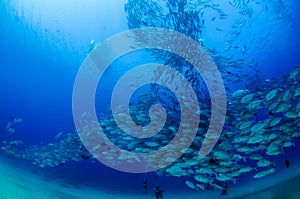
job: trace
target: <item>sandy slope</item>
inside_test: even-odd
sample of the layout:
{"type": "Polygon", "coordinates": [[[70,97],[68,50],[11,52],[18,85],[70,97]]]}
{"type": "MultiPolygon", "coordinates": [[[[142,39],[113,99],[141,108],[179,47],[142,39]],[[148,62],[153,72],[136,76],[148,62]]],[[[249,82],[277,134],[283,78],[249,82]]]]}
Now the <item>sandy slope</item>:
{"type": "MultiPolygon", "coordinates": [[[[135,195],[121,195],[114,193],[107,193],[102,190],[97,190],[85,187],[75,187],[59,181],[47,180],[42,176],[36,174],[23,168],[21,168],[4,159],[0,158],[0,199],[101,199],[134,199],[151,198],[155,198],[154,195],[150,194],[147,196],[142,195],[139,193],[135,195]]],[[[184,198],[189,199],[194,199],[204,194],[198,193],[200,194],[193,194],[189,195],[185,195],[184,198]]],[[[165,198],[182,198],[182,194],[181,196],[169,194],[165,194],[165,198]]],[[[206,193],[210,195],[214,195],[216,194],[210,193],[206,193]]]]}
{"type": "MultiPolygon", "coordinates": [[[[151,194],[144,196],[139,194],[133,195],[121,195],[114,193],[107,193],[102,190],[97,190],[85,187],[77,187],[56,181],[50,181],[46,180],[42,177],[27,170],[14,166],[4,159],[0,159],[0,199],[49,199],[47,198],[56,199],[104,199],[129,199],[156,198],[151,194]]],[[[300,173],[300,167],[295,167],[298,169],[287,170],[269,178],[258,180],[242,186],[237,186],[231,190],[230,195],[223,197],[220,196],[215,193],[196,193],[175,195],[170,193],[165,193],[165,198],[180,199],[184,198],[186,199],[209,198],[241,198],[242,194],[244,199],[255,199],[259,198],[270,199],[284,198],[287,199],[300,198],[300,174],[296,178],[295,175],[300,173]],[[279,180],[281,179],[285,179],[285,181],[279,180]]]]}

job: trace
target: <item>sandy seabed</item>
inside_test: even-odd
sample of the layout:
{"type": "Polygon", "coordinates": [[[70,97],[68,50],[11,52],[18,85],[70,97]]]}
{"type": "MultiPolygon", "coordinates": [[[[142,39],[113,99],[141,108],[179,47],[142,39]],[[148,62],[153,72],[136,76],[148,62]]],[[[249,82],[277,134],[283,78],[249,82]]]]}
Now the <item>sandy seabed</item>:
{"type": "MultiPolygon", "coordinates": [[[[145,196],[140,193],[134,194],[122,194],[105,192],[104,190],[97,190],[92,188],[80,186],[78,188],[71,185],[63,184],[58,181],[52,180],[50,181],[44,180],[44,178],[28,170],[13,165],[4,159],[0,159],[0,199],[101,199],[132,199],[155,198],[152,194],[145,196]]],[[[297,166],[295,170],[287,169],[283,172],[273,175],[270,177],[257,180],[252,180],[251,183],[232,188],[227,196],[221,196],[212,192],[206,192],[178,194],[166,193],[164,195],[164,199],[184,199],[217,198],[236,199],[240,198],[247,199],[300,199],[300,166],[297,166]]]]}

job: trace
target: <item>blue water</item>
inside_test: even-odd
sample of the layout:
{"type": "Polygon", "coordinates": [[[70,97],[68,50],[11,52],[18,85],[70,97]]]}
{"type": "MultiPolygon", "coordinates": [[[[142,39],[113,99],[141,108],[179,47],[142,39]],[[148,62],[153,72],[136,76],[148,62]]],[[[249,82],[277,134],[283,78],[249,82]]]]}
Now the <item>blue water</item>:
{"type": "MultiPolygon", "coordinates": [[[[69,1],[45,0],[45,5],[31,0],[1,0],[0,5],[0,90],[1,95],[0,100],[1,111],[0,120],[0,139],[7,139],[6,124],[16,118],[22,118],[23,122],[16,126],[16,132],[8,137],[12,139],[20,139],[28,145],[46,143],[53,141],[55,136],[60,132],[66,134],[75,130],[72,112],[72,94],[74,81],[79,67],[87,55],[90,41],[100,42],[115,34],[128,29],[126,15],[123,8],[125,1],[69,1]]],[[[300,1],[294,0],[289,0],[287,5],[290,12],[290,18],[276,22],[271,22],[278,17],[273,13],[260,14],[261,18],[251,18],[256,29],[268,32],[267,39],[263,37],[253,41],[248,39],[245,33],[240,40],[241,46],[246,45],[248,50],[246,59],[257,61],[260,74],[268,78],[277,78],[289,72],[300,63],[299,49],[300,43],[300,1]],[[266,24],[273,23],[271,27],[266,24]]],[[[65,178],[78,184],[82,183],[95,186],[102,185],[108,188],[114,187],[121,187],[125,190],[140,186],[143,178],[147,177],[153,185],[159,183],[163,186],[179,191],[187,189],[184,184],[184,180],[172,178],[172,185],[170,186],[170,178],[159,176],[153,173],[145,174],[132,174],[122,173],[106,167],[98,162],[93,163],[89,161],[75,162],[71,161],[62,167],[56,168],[46,168],[41,171],[61,178],[65,178]]],[[[224,32],[231,26],[231,22],[224,22],[219,20],[215,22],[213,26],[208,26],[204,36],[207,38],[206,45],[215,48],[224,46],[223,33],[216,32],[214,26],[224,28],[224,32]]],[[[120,74],[114,76],[114,79],[133,66],[120,61],[118,65],[120,74]]],[[[105,92],[100,95],[108,95],[112,81],[103,86],[105,92]]],[[[30,161],[20,160],[14,160],[38,170],[37,166],[31,166],[30,161]]],[[[227,5],[223,5],[224,11],[230,12],[231,8],[227,5]]],[[[247,33],[252,30],[248,27],[244,27],[242,31],[247,33]]],[[[207,18],[211,18],[213,14],[207,13],[207,18]]],[[[227,87],[239,87],[233,84],[227,87]]],[[[141,63],[137,59],[134,64],[141,63]]],[[[234,13],[228,17],[235,17],[234,13]]],[[[289,155],[293,157],[293,150],[289,155]]],[[[129,61],[133,58],[129,57],[129,61]]]]}

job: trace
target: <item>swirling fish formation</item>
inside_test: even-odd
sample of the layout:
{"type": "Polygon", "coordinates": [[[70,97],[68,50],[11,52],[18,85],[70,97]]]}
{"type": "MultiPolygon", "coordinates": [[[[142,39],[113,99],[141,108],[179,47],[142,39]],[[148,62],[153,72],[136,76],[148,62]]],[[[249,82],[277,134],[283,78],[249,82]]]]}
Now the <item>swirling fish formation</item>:
{"type": "MultiPolygon", "coordinates": [[[[185,178],[187,186],[195,190],[202,190],[227,189],[226,183],[236,183],[240,176],[247,174],[252,174],[253,178],[260,178],[273,174],[277,169],[275,158],[284,153],[284,149],[293,146],[296,138],[300,136],[300,66],[296,66],[289,75],[283,75],[281,79],[275,80],[261,78],[254,84],[248,84],[245,89],[229,91],[227,96],[228,106],[225,125],[222,134],[213,150],[204,159],[198,156],[199,149],[204,138],[210,135],[206,133],[210,119],[210,102],[204,89],[198,88],[199,98],[203,99],[200,111],[195,107],[189,107],[200,112],[199,126],[194,141],[179,159],[175,160],[171,157],[160,157],[166,161],[170,161],[171,165],[156,172],[166,175],[185,178]]],[[[171,0],[167,1],[129,0],[125,7],[127,15],[129,28],[152,27],[161,27],[173,29],[186,34],[201,44],[203,27],[205,23],[201,18],[206,8],[211,8],[219,13],[219,19],[226,19],[227,15],[211,0],[203,1],[171,0]]],[[[152,87],[149,92],[139,96],[137,103],[133,103],[130,108],[131,115],[138,124],[145,125],[149,120],[148,113],[150,105],[158,102],[166,108],[168,117],[167,121],[163,129],[155,136],[145,139],[140,139],[124,134],[115,123],[110,110],[100,117],[100,122],[96,121],[85,130],[88,137],[92,125],[100,125],[113,143],[123,149],[137,153],[146,153],[154,151],[168,144],[178,130],[180,111],[180,107],[172,93],[158,87],[152,87]]],[[[41,167],[50,166],[50,167],[59,166],[70,160],[78,161],[95,158],[84,148],[76,132],[64,135],[58,134],[55,142],[44,145],[27,146],[19,140],[3,141],[1,149],[14,156],[26,159],[41,167]]],[[[241,71],[244,66],[250,67],[254,70],[258,70],[242,58],[234,59],[221,56],[212,49],[207,49],[220,67],[221,73],[226,79],[225,83],[236,82],[240,79],[249,75],[241,71]]],[[[194,85],[200,84],[199,75],[195,74],[190,66],[178,57],[165,53],[153,52],[160,59],[180,72],[194,85]]],[[[228,2],[244,16],[251,16],[253,12],[250,1],[231,0],[228,2]]],[[[104,143],[98,143],[93,149],[109,159],[113,151],[104,143]]],[[[157,71],[162,76],[166,77],[165,81],[171,81],[175,77],[168,76],[168,71],[157,71]]],[[[82,122],[88,122],[89,113],[82,115],[82,122]]],[[[132,161],[131,157],[125,157],[115,154],[117,158],[132,161]]],[[[183,92],[182,94],[188,103],[190,94],[183,92]]],[[[244,26],[240,21],[235,27],[244,26]]],[[[278,5],[280,1],[273,0],[274,4],[278,5]]],[[[123,122],[132,119],[123,117],[123,122]]],[[[283,15],[288,12],[284,9],[283,15]]],[[[231,49],[228,43],[227,50],[231,49]]],[[[161,115],[155,115],[158,119],[161,115]]]]}
{"type": "MultiPolygon", "coordinates": [[[[224,130],[215,147],[209,155],[201,159],[198,155],[199,145],[206,135],[205,132],[205,127],[209,120],[209,106],[202,106],[198,132],[194,142],[189,149],[185,151],[183,156],[177,160],[170,166],[157,172],[167,175],[187,178],[186,184],[190,187],[197,190],[206,190],[214,188],[220,189],[224,189],[225,183],[230,182],[236,182],[239,176],[252,172],[254,178],[260,178],[274,173],[277,169],[275,157],[284,153],[284,149],[294,145],[294,140],[300,136],[300,103],[299,99],[300,93],[300,66],[298,66],[287,76],[283,76],[281,81],[275,82],[268,80],[264,82],[261,89],[252,94],[248,89],[242,90],[238,90],[228,97],[229,104],[226,122],[224,130]]],[[[64,136],[60,133],[57,137],[58,141],[43,145],[27,146],[18,140],[10,141],[3,141],[1,149],[14,156],[30,160],[35,164],[41,167],[49,166],[52,167],[62,165],[67,161],[71,160],[78,161],[93,158],[85,149],[76,133],[70,133],[64,136]]],[[[99,124],[106,130],[112,142],[124,149],[138,153],[145,153],[157,150],[161,146],[166,145],[176,132],[177,115],[177,110],[173,109],[167,113],[176,117],[171,117],[165,128],[158,134],[147,141],[133,138],[128,136],[118,129],[111,116],[103,116],[99,124]]],[[[135,107],[131,109],[132,114],[138,116],[138,122],[147,122],[147,112],[141,107],[135,107]]],[[[94,147],[94,150],[102,149],[100,155],[109,156],[108,149],[105,143],[100,143],[94,147]]],[[[145,100],[147,103],[153,96],[149,95],[140,96],[140,100],[145,100]]],[[[170,157],[160,157],[167,159],[171,162],[175,161],[170,157]]],[[[120,157],[120,159],[125,158],[130,162],[130,157],[120,157]]],[[[83,121],[89,116],[83,115],[83,121]]],[[[99,125],[96,121],[94,125],[99,125]]]]}

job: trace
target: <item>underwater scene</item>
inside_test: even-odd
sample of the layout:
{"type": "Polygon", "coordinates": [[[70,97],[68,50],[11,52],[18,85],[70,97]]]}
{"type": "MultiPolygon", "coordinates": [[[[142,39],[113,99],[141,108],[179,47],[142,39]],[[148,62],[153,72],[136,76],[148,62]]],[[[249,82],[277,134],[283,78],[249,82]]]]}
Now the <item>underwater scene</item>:
{"type": "Polygon", "coordinates": [[[296,0],[75,0],[0,0],[0,107],[0,199],[129,199],[133,198],[176,199],[215,198],[242,199],[300,199],[300,1],[296,0]]]}

